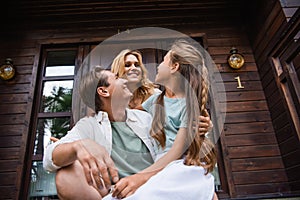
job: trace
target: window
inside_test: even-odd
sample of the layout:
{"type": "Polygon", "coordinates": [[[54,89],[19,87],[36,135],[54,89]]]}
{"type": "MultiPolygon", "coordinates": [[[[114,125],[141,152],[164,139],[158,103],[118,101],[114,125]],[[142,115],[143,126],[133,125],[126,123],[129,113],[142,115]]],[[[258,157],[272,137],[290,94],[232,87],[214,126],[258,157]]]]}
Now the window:
{"type": "Polygon", "coordinates": [[[55,139],[59,139],[65,135],[71,126],[72,117],[71,113],[73,84],[75,69],[75,61],[77,54],[77,49],[71,49],[45,49],[43,52],[43,58],[39,73],[41,78],[37,90],[38,97],[36,100],[37,104],[36,113],[36,122],[33,128],[35,135],[31,169],[30,174],[29,199],[43,199],[43,197],[49,197],[47,199],[56,198],[55,174],[46,172],[43,168],[42,160],[45,147],[50,143],[55,141],[55,139]]]}

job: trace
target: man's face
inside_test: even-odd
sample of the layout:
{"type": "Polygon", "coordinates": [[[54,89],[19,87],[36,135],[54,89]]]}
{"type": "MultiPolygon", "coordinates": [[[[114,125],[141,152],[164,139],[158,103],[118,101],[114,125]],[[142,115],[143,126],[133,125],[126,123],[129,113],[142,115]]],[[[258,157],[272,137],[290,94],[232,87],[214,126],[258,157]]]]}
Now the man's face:
{"type": "Polygon", "coordinates": [[[132,94],[127,87],[127,80],[120,78],[113,73],[109,71],[105,71],[105,72],[108,78],[108,83],[110,84],[107,88],[108,92],[109,91],[112,102],[120,102],[118,103],[125,102],[126,100],[127,104],[128,104],[132,94]]]}

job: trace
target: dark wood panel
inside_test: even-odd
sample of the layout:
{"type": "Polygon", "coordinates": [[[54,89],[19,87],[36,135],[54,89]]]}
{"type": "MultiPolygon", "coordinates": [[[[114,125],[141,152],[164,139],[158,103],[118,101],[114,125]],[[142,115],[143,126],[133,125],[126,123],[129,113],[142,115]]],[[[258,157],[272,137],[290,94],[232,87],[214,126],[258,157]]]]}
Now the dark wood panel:
{"type": "MultiPolygon", "coordinates": [[[[281,99],[276,98],[275,100],[274,98],[275,103],[277,99],[277,103],[276,104],[272,106],[269,104],[270,106],[271,111],[272,109],[271,116],[274,120],[275,119],[277,118],[285,112],[286,112],[285,109],[284,105],[281,100],[281,99]]],[[[270,100],[271,102],[271,97],[270,100]]]]}
{"type": "Polygon", "coordinates": [[[239,146],[254,145],[275,144],[273,145],[277,144],[276,138],[275,137],[273,133],[257,133],[253,134],[248,134],[234,135],[226,136],[226,140],[227,146],[239,146]]]}
{"type": "Polygon", "coordinates": [[[250,122],[266,122],[270,121],[270,115],[268,111],[262,111],[258,112],[253,112],[235,113],[227,113],[226,116],[226,120],[225,118],[226,123],[233,123],[250,122]]]}
{"type": "Polygon", "coordinates": [[[287,174],[291,176],[288,177],[290,177],[290,181],[299,181],[300,179],[300,166],[298,163],[298,165],[291,167],[287,169],[286,170],[287,174]]]}
{"type": "Polygon", "coordinates": [[[0,97],[0,101],[2,104],[17,103],[23,103],[27,102],[28,98],[28,94],[2,94],[0,97]]]}
{"type": "MultiPolygon", "coordinates": [[[[243,54],[243,58],[244,56],[245,63],[242,68],[238,70],[238,71],[231,68],[230,67],[227,62],[227,59],[230,54],[229,52],[225,54],[223,55],[214,55],[209,52],[211,56],[212,56],[216,59],[214,59],[215,63],[219,63],[223,65],[226,65],[228,70],[229,70],[233,72],[238,72],[245,71],[247,69],[249,71],[257,71],[256,69],[255,60],[253,56],[253,54],[243,54]],[[217,62],[218,61],[220,62],[217,62]]],[[[229,50],[230,52],[231,48],[229,48],[229,50]]]]}
{"type": "Polygon", "coordinates": [[[228,147],[228,156],[233,159],[234,158],[248,158],[267,157],[278,156],[281,154],[277,145],[262,145],[260,146],[252,146],[234,147],[228,147]]]}
{"type": "Polygon", "coordinates": [[[18,164],[18,161],[16,160],[0,160],[0,173],[7,172],[15,172],[17,168],[18,164]]]}
{"type": "Polygon", "coordinates": [[[224,130],[223,130],[226,136],[228,135],[241,134],[248,133],[246,134],[255,133],[269,133],[273,132],[273,129],[272,124],[269,120],[268,122],[251,122],[253,123],[248,122],[244,123],[228,124],[224,124],[224,130]]]}
{"type": "Polygon", "coordinates": [[[261,91],[236,91],[234,92],[226,92],[227,102],[244,101],[264,100],[265,100],[265,97],[263,92],[261,91]]]}
{"type": "Polygon", "coordinates": [[[293,136],[289,138],[281,143],[280,144],[280,148],[282,155],[285,155],[292,152],[296,151],[300,149],[300,144],[298,138],[295,137],[297,136],[293,136]]]}
{"type": "Polygon", "coordinates": [[[6,115],[0,115],[0,125],[14,125],[23,124],[25,119],[25,114],[8,114],[6,115]]]}
{"type": "Polygon", "coordinates": [[[253,101],[235,102],[228,102],[227,105],[226,112],[227,114],[233,112],[240,112],[257,111],[267,111],[268,109],[266,102],[263,100],[259,101],[253,101]]]}
{"type": "Polygon", "coordinates": [[[26,112],[27,106],[26,104],[22,104],[6,105],[2,105],[4,104],[0,105],[0,113],[3,114],[21,114],[26,112]]]}
{"type": "MultiPolygon", "coordinates": [[[[273,98],[277,95],[278,96],[279,94],[280,96],[278,89],[278,88],[275,81],[270,81],[268,85],[264,85],[264,89],[266,97],[270,99],[273,94],[274,97],[272,97],[273,98]]],[[[279,97],[277,99],[281,97],[279,96],[279,97]]],[[[273,77],[272,79],[274,79],[273,77]]]]}
{"type": "MultiPolygon", "coordinates": [[[[267,101],[269,106],[271,109],[272,110],[273,110],[272,108],[277,104],[281,104],[283,108],[282,100],[284,99],[282,99],[278,90],[279,89],[274,89],[272,94],[271,95],[267,97],[267,101]]],[[[266,92],[266,95],[268,95],[268,92],[266,92]]]]}
{"type": "MultiPolygon", "coordinates": [[[[228,48],[229,47],[220,46],[218,47],[209,47],[209,51],[211,55],[229,55],[230,53],[231,48],[232,46],[228,48]]],[[[240,44],[239,44],[235,46],[238,50],[238,52],[244,55],[247,54],[251,54],[253,53],[251,48],[248,46],[240,46],[240,44]]],[[[249,62],[248,59],[247,62],[249,62]]]]}
{"type": "Polygon", "coordinates": [[[262,89],[261,82],[259,81],[250,81],[244,82],[242,79],[241,82],[242,86],[244,86],[244,88],[243,89],[239,89],[237,88],[238,84],[237,81],[233,82],[224,83],[225,89],[227,92],[236,91],[261,91],[262,89]]]}
{"type": "Polygon", "coordinates": [[[299,154],[300,156],[300,149],[298,148],[297,150],[288,154],[282,156],[282,158],[284,161],[286,168],[288,168],[299,165],[300,163],[299,154]]]}
{"type": "Polygon", "coordinates": [[[287,120],[289,116],[288,116],[286,112],[283,112],[280,116],[275,119],[273,119],[274,130],[275,129],[279,130],[280,129],[290,123],[289,122],[288,120],[287,120]]]}
{"type": "MultiPolygon", "coordinates": [[[[280,9],[277,14],[273,9],[272,14],[276,15],[276,16],[272,22],[270,23],[270,27],[264,32],[263,39],[259,44],[259,46],[256,50],[256,54],[260,56],[257,56],[263,58],[267,57],[267,56],[266,52],[270,52],[268,50],[270,43],[274,36],[278,31],[284,22],[286,22],[285,19],[283,12],[280,9]]],[[[259,58],[258,59],[259,61],[259,58]]]]}
{"type": "Polygon", "coordinates": [[[299,192],[300,190],[300,181],[299,180],[297,181],[290,181],[290,185],[291,191],[297,191],[295,192],[296,194],[298,190],[299,192]]]}
{"type": "Polygon", "coordinates": [[[16,55],[12,54],[10,55],[14,55],[10,57],[12,58],[11,59],[13,60],[14,65],[33,65],[34,60],[34,56],[33,55],[29,56],[27,56],[17,57],[16,55]]]}
{"type": "Polygon", "coordinates": [[[235,77],[239,76],[242,81],[260,81],[260,78],[258,73],[256,72],[251,72],[243,73],[235,72],[233,73],[223,73],[221,74],[222,78],[223,81],[226,82],[231,81],[235,81],[235,77]]]}
{"type": "Polygon", "coordinates": [[[20,152],[18,147],[4,148],[1,147],[0,150],[0,158],[4,160],[19,159],[20,154],[19,154],[20,152]]]}
{"type": "Polygon", "coordinates": [[[242,68],[241,68],[237,71],[231,68],[227,62],[227,60],[228,54],[226,55],[211,55],[212,58],[215,64],[217,64],[220,73],[221,72],[230,72],[234,73],[249,72],[255,72],[257,71],[257,67],[256,67],[255,63],[245,63],[242,68]]]}
{"type": "Polygon", "coordinates": [[[21,75],[28,74],[32,74],[32,65],[22,65],[16,66],[18,65],[14,65],[16,69],[18,75],[19,74],[23,74],[21,75]]]}
{"type": "MultiPolygon", "coordinates": [[[[6,54],[8,54],[8,53],[15,56],[16,57],[33,56],[35,53],[35,48],[27,48],[23,47],[23,46],[22,44],[22,48],[10,49],[0,49],[0,53],[1,55],[6,54]]],[[[1,58],[3,56],[0,57],[1,58]]]]}
{"type": "Polygon", "coordinates": [[[256,171],[260,170],[277,169],[282,169],[283,167],[283,165],[281,157],[262,157],[261,158],[257,158],[237,159],[233,159],[231,162],[232,171],[256,171]]]}
{"type": "Polygon", "coordinates": [[[238,185],[236,186],[236,190],[238,195],[248,197],[249,195],[258,194],[269,194],[274,197],[274,194],[276,194],[276,196],[280,197],[282,193],[291,191],[287,182],[283,182],[281,183],[275,183],[269,184],[271,183],[261,184],[256,184],[238,185]]]}
{"type": "Polygon", "coordinates": [[[292,136],[292,130],[290,125],[288,124],[285,125],[285,126],[280,129],[277,130],[276,133],[277,140],[279,144],[285,141],[292,136]]]}
{"type": "Polygon", "coordinates": [[[16,194],[16,190],[15,186],[0,186],[0,190],[1,198],[4,199],[17,199],[16,194]]]}
{"type": "Polygon", "coordinates": [[[11,81],[5,82],[2,81],[2,84],[0,79],[0,88],[1,94],[8,93],[8,94],[25,93],[29,91],[31,89],[32,89],[29,84],[15,84],[11,81]]]}
{"type": "MultiPolygon", "coordinates": [[[[224,38],[208,38],[207,42],[209,47],[228,47],[227,51],[227,53],[229,53],[228,49],[229,49],[234,46],[235,48],[238,45],[249,45],[249,43],[248,39],[240,35],[238,37],[224,38]]],[[[252,55],[253,60],[254,62],[254,58],[252,55]]]]}
{"type": "Polygon", "coordinates": [[[285,173],[284,169],[278,169],[276,170],[270,170],[256,171],[238,172],[234,172],[233,175],[233,179],[235,184],[240,185],[250,184],[267,183],[274,183],[283,182],[287,181],[286,173],[285,173]]]}
{"type": "Polygon", "coordinates": [[[273,83],[273,89],[274,88],[272,91],[273,92],[277,87],[277,85],[275,84],[274,83],[277,83],[275,81],[277,78],[276,79],[277,75],[278,74],[276,74],[272,72],[273,68],[274,67],[271,67],[269,63],[265,65],[261,68],[265,67],[265,71],[264,71],[260,69],[260,75],[262,78],[262,84],[265,89],[267,86],[271,87],[273,83]],[[266,72],[265,73],[265,74],[262,73],[266,72]],[[268,85],[272,84],[271,85],[271,86],[268,85]]]}
{"type": "Polygon", "coordinates": [[[0,181],[1,179],[0,186],[14,185],[12,184],[14,184],[17,177],[16,178],[16,173],[14,172],[8,172],[4,173],[0,173],[0,181]]]}
{"type": "Polygon", "coordinates": [[[4,148],[5,147],[17,147],[21,146],[22,140],[22,136],[4,136],[2,137],[1,135],[0,140],[0,147],[4,148]]]}
{"type": "MultiPolygon", "coordinates": [[[[1,135],[2,136],[13,136],[22,135],[24,127],[24,125],[22,124],[15,124],[14,122],[10,122],[13,124],[9,125],[0,125],[1,135]]],[[[0,119],[1,121],[1,117],[0,119]]]]}
{"type": "Polygon", "coordinates": [[[12,79],[10,81],[11,84],[18,84],[31,83],[32,79],[32,75],[30,74],[16,74],[16,76],[12,79]]]}

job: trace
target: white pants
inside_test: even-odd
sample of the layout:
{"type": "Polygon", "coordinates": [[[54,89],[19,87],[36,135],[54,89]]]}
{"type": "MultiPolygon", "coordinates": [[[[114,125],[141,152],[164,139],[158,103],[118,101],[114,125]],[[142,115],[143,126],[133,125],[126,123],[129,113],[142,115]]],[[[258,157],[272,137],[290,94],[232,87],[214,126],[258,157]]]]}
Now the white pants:
{"type": "MultiPolygon", "coordinates": [[[[214,189],[214,179],[213,175],[209,173],[205,175],[206,170],[202,167],[196,166],[187,166],[183,164],[183,159],[172,162],[167,166],[160,172],[151,178],[143,185],[132,195],[124,199],[127,200],[176,200],[209,200],[213,199],[214,189]]],[[[103,199],[106,200],[110,200],[115,199],[110,194],[103,199]]]]}

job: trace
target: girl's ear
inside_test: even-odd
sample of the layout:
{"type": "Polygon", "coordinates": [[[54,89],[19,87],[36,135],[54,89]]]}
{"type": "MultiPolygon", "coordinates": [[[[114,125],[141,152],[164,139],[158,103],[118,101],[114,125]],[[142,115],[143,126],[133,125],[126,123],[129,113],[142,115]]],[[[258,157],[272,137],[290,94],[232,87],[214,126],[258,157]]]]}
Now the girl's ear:
{"type": "Polygon", "coordinates": [[[110,95],[110,94],[106,87],[98,87],[97,89],[97,93],[101,96],[104,97],[109,97],[110,95]]]}
{"type": "Polygon", "coordinates": [[[174,62],[176,63],[172,64],[171,71],[171,73],[175,73],[175,72],[179,71],[180,65],[178,62],[174,62]]]}

